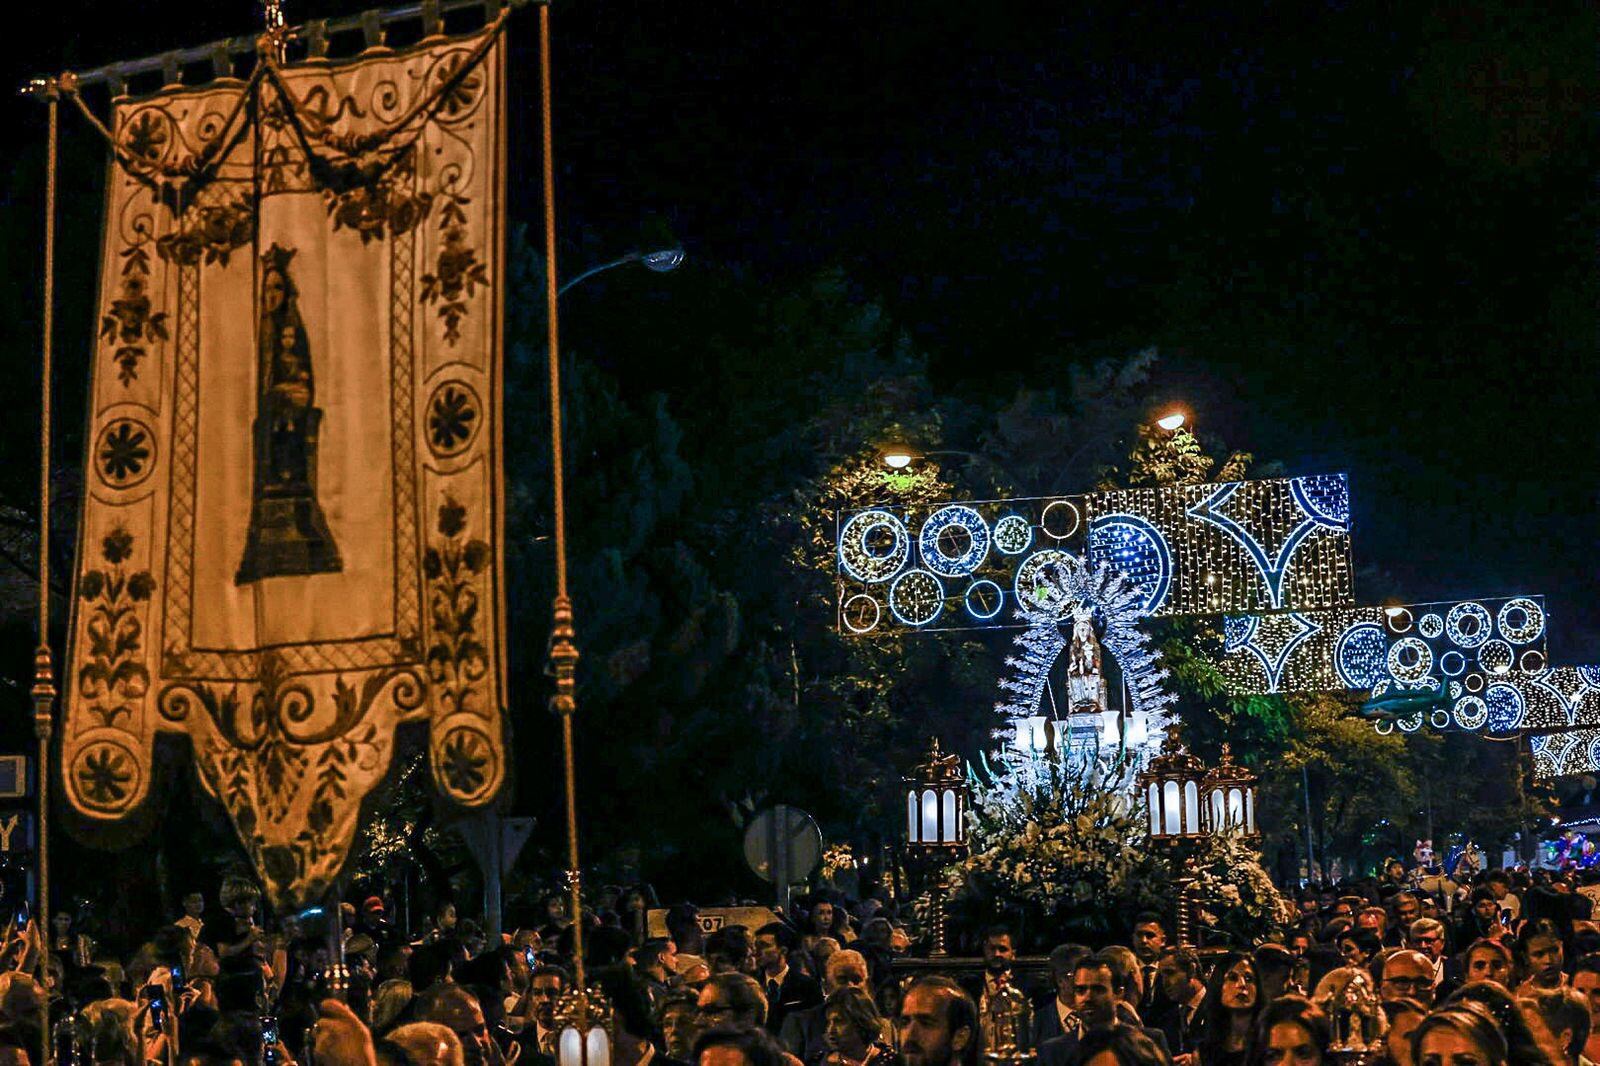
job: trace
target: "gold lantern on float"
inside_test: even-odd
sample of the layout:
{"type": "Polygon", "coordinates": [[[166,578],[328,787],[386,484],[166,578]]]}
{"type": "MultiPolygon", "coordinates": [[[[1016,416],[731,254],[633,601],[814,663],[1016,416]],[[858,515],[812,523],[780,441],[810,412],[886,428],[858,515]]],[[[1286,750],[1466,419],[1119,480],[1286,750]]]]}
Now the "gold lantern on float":
{"type": "Polygon", "coordinates": [[[932,738],[925,761],[915,767],[906,779],[907,801],[906,845],[909,856],[926,872],[932,905],[931,922],[932,944],[930,953],[935,956],[945,956],[945,896],[948,890],[945,867],[962,856],[966,848],[966,815],[970,800],[970,792],[957,755],[942,753],[938,739],[932,738]]]}
{"type": "Polygon", "coordinates": [[[1201,793],[1207,775],[1205,766],[1177,741],[1175,729],[1169,726],[1162,754],[1151,759],[1146,769],[1137,776],[1136,782],[1148,805],[1149,830],[1152,842],[1168,846],[1196,842],[1206,830],[1202,820],[1201,793]]]}
{"type": "Polygon", "coordinates": [[[1233,760],[1230,745],[1224,743],[1219,764],[1207,774],[1201,785],[1202,807],[1202,823],[1206,832],[1215,834],[1227,831],[1237,832],[1248,838],[1258,839],[1260,835],[1257,823],[1256,799],[1258,778],[1249,770],[1233,760]]]}
{"type": "Polygon", "coordinates": [[[613,1014],[609,1002],[595,989],[571,988],[557,1002],[555,1021],[558,1036],[556,1049],[558,1066],[612,1066],[612,1028],[613,1014]]]}
{"type": "Polygon", "coordinates": [[[907,846],[921,857],[947,861],[966,846],[965,817],[970,795],[957,755],[942,753],[937,738],[932,738],[925,761],[914,768],[907,780],[907,846]]]}
{"type": "Polygon", "coordinates": [[[1175,727],[1168,725],[1162,753],[1151,759],[1146,769],[1137,776],[1136,783],[1148,806],[1148,825],[1152,844],[1171,849],[1172,860],[1179,870],[1177,882],[1176,933],[1180,945],[1192,945],[1193,913],[1194,854],[1205,833],[1203,821],[1202,788],[1207,776],[1204,764],[1178,742],[1175,727]]]}

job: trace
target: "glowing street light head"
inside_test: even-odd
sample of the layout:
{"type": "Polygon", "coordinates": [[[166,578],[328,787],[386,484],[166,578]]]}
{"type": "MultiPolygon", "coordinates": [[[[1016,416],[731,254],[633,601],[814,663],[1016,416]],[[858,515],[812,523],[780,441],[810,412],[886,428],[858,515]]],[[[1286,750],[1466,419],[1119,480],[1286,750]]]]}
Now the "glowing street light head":
{"type": "Polygon", "coordinates": [[[682,248],[671,248],[662,250],[652,251],[641,255],[640,260],[646,268],[654,272],[663,273],[676,269],[684,261],[685,253],[682,248]]]}
{"type": "Polygon", "coordinates": [[[1186,421],[1186,415],[1181,411],[1174,411],[1158,419],[1156,424],[1161,428],[1169,432],[1174,432],[1183,426],[1186,421]]]}
{"type": "Polygon", "coordinates": [[[906,468],[914,461],[915,457],[913,453],[905,447],[896,445],[884,448],[881,452],[881,458],[884,464],[893,470],[902,470],[906,468]]]}

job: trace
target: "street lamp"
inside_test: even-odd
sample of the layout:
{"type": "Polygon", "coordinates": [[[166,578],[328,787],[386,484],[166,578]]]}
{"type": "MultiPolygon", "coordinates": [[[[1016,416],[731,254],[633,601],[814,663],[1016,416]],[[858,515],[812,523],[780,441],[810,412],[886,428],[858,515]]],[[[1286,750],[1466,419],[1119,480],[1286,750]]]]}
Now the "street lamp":
{"type": "Polygon", "coordinates": [[[1183,426],[1186,421],[1186,414],[1180,410],[1174,410],[1155,421],[1160,428],[1169,432],[1174,432],[1183,426]]]}
{"type": "Polygon", "coordinates": [[[936,456],[960,456],[969,459],[977,458],[976,453],[950,449],[943,449],[924,451],[912,447],[899,440],[881,445],[878,449],[878,456],[881,462],[892,470],[904,470],[918,461],[936,456]]]}
{"type": "Polygon", "coordinates": [[[581,282],[597,274],[616,267],[637,262],[652,272],[661,273],[672,271],[683,263],[686,252],[680,247],[648,251],[637,250],[605,263],[593,267],[564,282],[557,291],[558,296],[565,293],[581,282]]]}
{"type": "Polygon", "coordinates": [[[925,761],[914,768],[907,780],[907,809],[906,838],[908,854],[929,873],[928,891],[931,897],[932,957],[945,956],[945,897],[949,887],[945,868],[966,850],[965,820],[970,794],[956,754],[942,754],[937,738],[932,738],[925,761]]]}
{"type": "Polygon", "coordinates": [[[909,449],[902,446],[889,446],[880,452],[880,456],[885,465],[894,470],[902,470],[909,466],[916,457],[909,449]]]}

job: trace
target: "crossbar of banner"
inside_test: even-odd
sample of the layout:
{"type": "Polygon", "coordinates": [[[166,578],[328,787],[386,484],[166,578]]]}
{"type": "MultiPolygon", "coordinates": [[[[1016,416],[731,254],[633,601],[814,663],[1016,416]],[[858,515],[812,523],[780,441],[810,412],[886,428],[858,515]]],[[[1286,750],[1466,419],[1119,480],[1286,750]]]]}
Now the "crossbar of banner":
{"type": "MultiPolygon", "coordinates": [[[[436,23],[444,14],[476,7],[492,11],[508,6],[514,9],[533,4],[545,4],[551,0],[425,0],[382,10],[372,10],[336,19],[308,21],[289,30],[290,39],[306,41],[312,57],[325,53],[329,36],[360,30],[367,36],[369,47],[377,45],[381,28],[418,17],[436,23]]],[[[190,48],[159,53],[136,60],[113,63],[75,75],[80,89],[103,84],[111,86],[114,95],[120,94],[129,78],[160,72],[169,84],[178,82],[184,67],[210,61],[216,77],[230,76],[233,58],[256,53],[257,35],[241,35],[190,48]]],[[[34,77],[18,90],[20,94],[44,99],[52,79],[34,77]]]]}

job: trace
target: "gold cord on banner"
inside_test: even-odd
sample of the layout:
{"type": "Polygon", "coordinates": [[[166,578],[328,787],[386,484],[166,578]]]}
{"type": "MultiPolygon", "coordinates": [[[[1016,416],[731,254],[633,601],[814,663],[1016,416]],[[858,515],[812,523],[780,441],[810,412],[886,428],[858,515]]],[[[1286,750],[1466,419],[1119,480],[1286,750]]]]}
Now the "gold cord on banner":
{"type": "MultiPolygon", "coordinates": [[[[154,188],[164,179],[176,185],[212,180],[217,169],[249,126],[238,121],[260,80],[270,80],[285,101],[293,105],[297,101],[282,77],[288,31],[269,22],[267,30],[257,41],[258,61],[235,106],[214,137],[195,158],[184,163],[156,165],[134,159],[118,143],[114,132],[94,113],[80,93],[77,79],[68,73],[59,80],[59,91],[65,94],[95,131],[105,140],[121,168],[132,177],[154,188]]],[[[426,125],[479,66],[506,25],[511,8],[504,8],[486,25],[483,39],[452,72],[397,120],[347,146],[327,145],[319,152],[301,123],[298,106],[285,107],[285,118],[307,156],[313,163],[348,166],[362,157],[386,151],[396,157],[415,142],[426,125]],[[398,146],[388,147],[389,142],[409,128],[411,136],[398,146]]]]}
{"type": "MultiPolygon", "coordinates": [[[[49,814],[49,747],[52,728],[52,709],[56,693],[49,640],[50,552],[50,500],[53,358],[54,257],[58,143],[59,83],[52,79],[45,89],[48,111],[48,124],[42,327],[42,366],[40,442],[40,500],[38,562],[38,643],[35,656],[35,673],[31,694],[34,706],[34,725],[38,746],[36,774],[39,807],[37,844],[38,904],[33,917],[34,936],[40,951],[41,976],[46,959],[49,895],[48,836],[49,814]]],[[[49,996],[41,996],[41,1063],[50,1061],[49,996]]]]}

